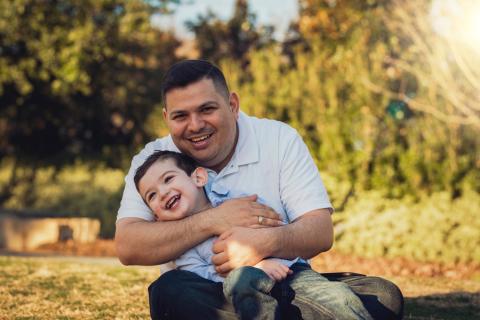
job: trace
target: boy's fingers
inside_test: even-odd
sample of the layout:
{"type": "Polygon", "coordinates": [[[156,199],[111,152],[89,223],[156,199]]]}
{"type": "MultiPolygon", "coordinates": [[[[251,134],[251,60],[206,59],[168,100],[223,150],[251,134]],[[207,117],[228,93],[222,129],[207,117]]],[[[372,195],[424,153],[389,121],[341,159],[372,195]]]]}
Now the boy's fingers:
{"type": "MultiPolygon", "coordinates": [[[[228,262],[228,257],[226,253],[222,252],[219,253],[214,255],[213,255],[211,260],[214,265],[216,266],[220,266],[228,262]]],[[[217,271],[218,273],[218,270],[217,271]]]]}
{"type": "MultiPolygon", "coordinates": [[[[221,266],[216,266],[215,269],[219,274],[228,274],[232,269],[229,263],[230,262],[227,262],[220,265],[221,266]]],[[[213,262],[213,257],[212,260],[213,262]]]]}

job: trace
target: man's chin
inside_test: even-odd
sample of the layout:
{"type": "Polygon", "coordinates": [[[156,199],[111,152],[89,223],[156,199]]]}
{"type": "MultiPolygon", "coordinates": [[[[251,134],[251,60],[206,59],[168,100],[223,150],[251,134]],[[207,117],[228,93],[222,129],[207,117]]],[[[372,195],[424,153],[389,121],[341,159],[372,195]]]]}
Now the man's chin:
{"type": "Polygon", "coordinates": [[[197,151],[199,150],[192,152],[187,154],[198,162],[200,165],[204,166],[211,165],[209,164],[213,162],[212,160],[213,160],[211,155],[201,151],[207,151],[205,150],[197,151]]]}

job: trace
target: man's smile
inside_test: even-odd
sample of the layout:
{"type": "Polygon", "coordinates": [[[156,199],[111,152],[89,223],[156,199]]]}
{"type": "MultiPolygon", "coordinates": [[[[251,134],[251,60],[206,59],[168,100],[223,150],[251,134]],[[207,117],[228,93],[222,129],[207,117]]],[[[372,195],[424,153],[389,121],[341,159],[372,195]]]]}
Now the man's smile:
{"type": "Polygon", "coordinates": [[[205,134],[193,137],[187,138],[191,143],[192,141],[193,146],[200,149],[205,147],[208,145],[210,137],[211,138],[213,134],[214,133],[208,133],[210,134],[205,134]]]}

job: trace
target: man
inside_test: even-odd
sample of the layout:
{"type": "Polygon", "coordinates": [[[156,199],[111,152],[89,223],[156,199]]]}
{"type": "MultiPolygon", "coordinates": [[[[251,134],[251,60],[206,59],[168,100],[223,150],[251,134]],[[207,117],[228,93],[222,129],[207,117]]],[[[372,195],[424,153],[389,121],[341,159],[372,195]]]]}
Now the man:
{"type": "MultiPolygon", "coordinates": [[[[333,240],[333,229],[331,217],[331,205],[320,177],[304,143],[293,129],[276,121],[251,118],[240,112],[238,95],[229,91],[223,75],[219,69],[206,61],[188,60],[175,64],[166,74],[162,89],[164,104],[164,116],[170,132],[169,136],[150,143],[133,159],[131,168],[125,180],[126,184],[117,220],[116,241],[119,258],[125,264],[155,265],[173,260],[189,249],[212,236],[220,236],[213,249],[215,254],[212,260],[220,274],[228,274],[231,270],[244,266],[252,266],[267,257],[289,258],[300,257],[308,259],[331,248],[333,240]],[[217,173],[216,178],[227,186],[257,194],[272,204],[272,209],[257,203],[255,195],[228,201],[219,206],[178,221],[151,222],[151,213],[136,190],[133,181],[134,170],[157,149],[180,151],[194,158],[202,165],[217,173]],[[277,211],[284,213],[291,219],[289,224],[279,227],[277,211]],[[249,228],[259,224],[268,228],[249,228]]],[[[236,319],[233,308],[224,299],[221,284],[206,280],[184,271],[174,270],[165,273],[149,287],[151,316],[155,319],[236,319]]],[[[331,278],[345,283],[357,294],[373,317],[378,319],[401,318],[403,299],[397,287],[384,279],[357,276],[331,278]]],[[[328,311],[311,301],[302,301],[302,290],[308,290],[308,283],[296,287],[295,293],[280,296],[305,318],[329,317],[328,311]]]]}

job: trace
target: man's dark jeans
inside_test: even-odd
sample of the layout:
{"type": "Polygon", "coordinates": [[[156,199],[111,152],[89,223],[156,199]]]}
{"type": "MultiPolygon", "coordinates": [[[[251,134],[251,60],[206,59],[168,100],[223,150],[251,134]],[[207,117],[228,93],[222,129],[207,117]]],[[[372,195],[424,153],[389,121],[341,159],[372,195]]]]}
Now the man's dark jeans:
{"type": "MultiPolygon", "coordinates": [[[[191,272],[179,270],[174,270],[166,273],[150,285],[149,292],[150,311],[152,319],[238,319],[239,317],[235,312],[233,304],[225,298],[222,283],[216,283],[205,279],[191,272]]],[[[365,307],[374,319],[401,319],[403,311],[403,296],[396,285],[382,278],[358,275],[332,274],[322,274],[331,281],[340,281],[345,284],[358,296],[365,307]]],[[[303,299],[300,292],[295,292],[288,282],[284,281],[273,286],[271,294],[278,302],[278,308],[271,313],[278,319],[332,319],[332,315],[328,310],[316,307],[312,308],[312,304],[303,299]]],[[[303,272],[309,273],[310,267],[304,264],[297,264],[291,267],[294,273],[303,272]]],[[[293,285],[297,291],[301,291],[305,288],[309,288],[308,282],[301,284],[293,285]]]]}

